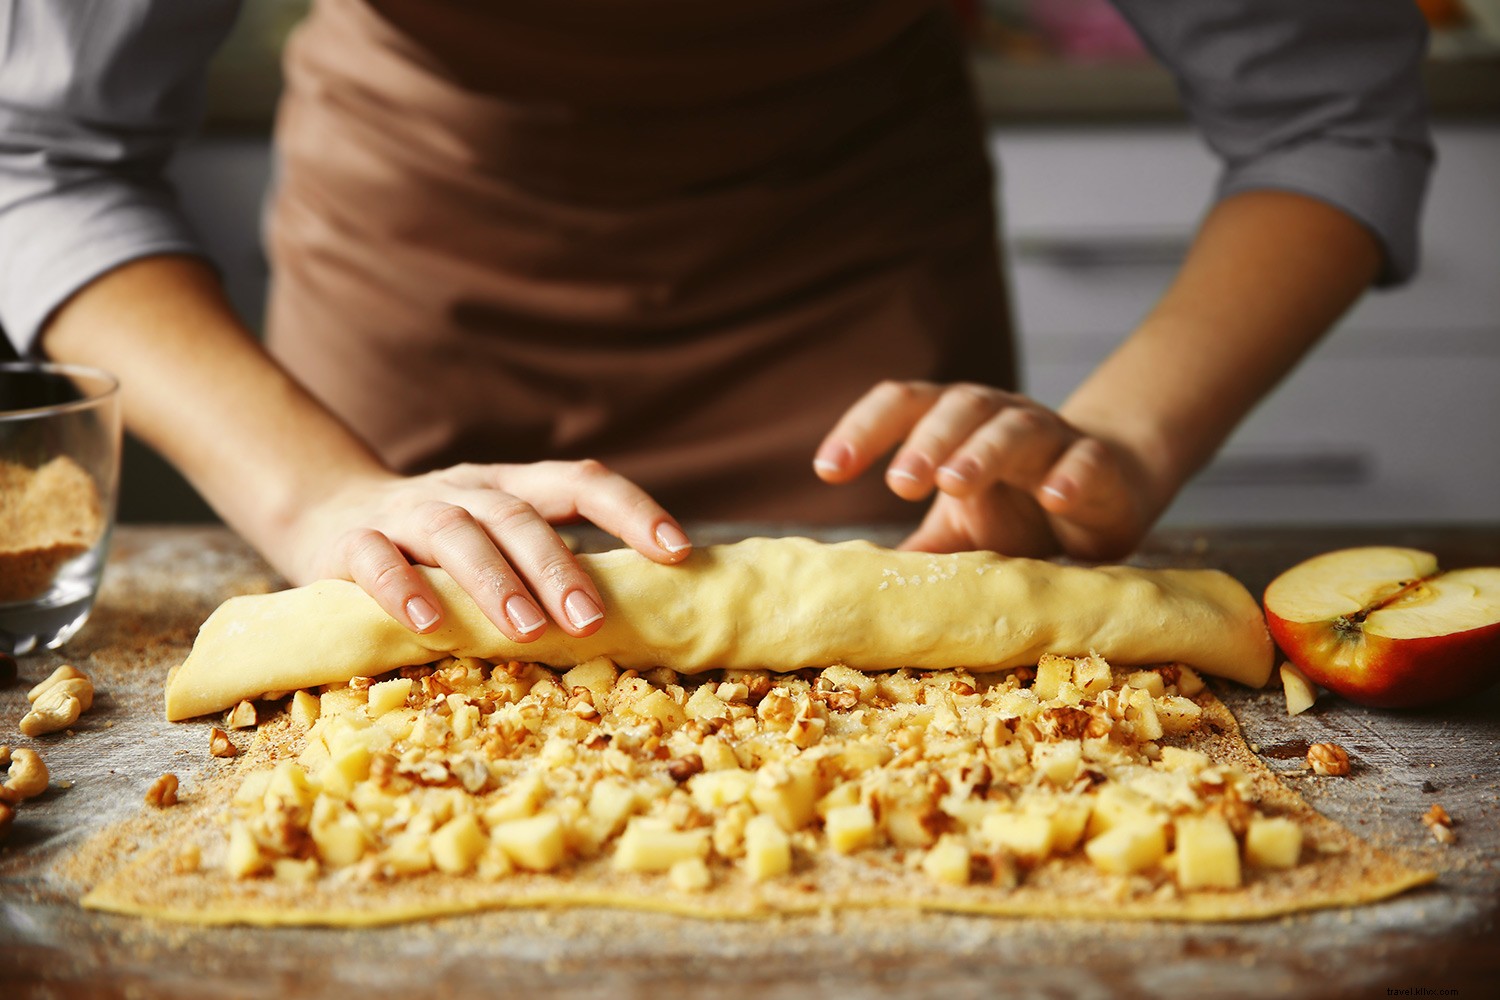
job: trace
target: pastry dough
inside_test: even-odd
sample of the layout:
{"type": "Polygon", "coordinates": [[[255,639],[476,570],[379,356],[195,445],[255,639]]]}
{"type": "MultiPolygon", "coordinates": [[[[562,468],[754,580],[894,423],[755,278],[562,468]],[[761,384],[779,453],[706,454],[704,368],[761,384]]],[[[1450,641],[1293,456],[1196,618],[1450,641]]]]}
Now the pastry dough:
{"type": "Polygon", "coordinates": [[[669,667],[685,674],[720,668],[765,668],[784,671],[842,663],[865,670],[966,668],[987,671],[1035,664],[1046,653],[1074,656],[1097,652],[1119,666],[1181,661],[1214,675],[1261,687],[1271,674],[1274,650],[1258,605],[1244,587],[1225,573],[1203,570],[1149,570],[1122,566],[1083,568],[977,552],[938,555],[885,549],[865,542],[822,543],[803,538],[757,539],[699,549],[683,564],[663,567],[628,549],[578,557],[603,597],[608,616],[602,629],[585,639],[573,638],[554,626],[535,642],[517,643],[502,634],[446,573],[424,568],[445,610],[443,627],[418,636],[387,615],[355,583],[326,580],[280,593],[232,598],[207,619],[187,660],[172,674],[166,692],[167,717],[178,720],[221,710],[244,699],[369,676],[447,655],[524,660],[567,666],[602,655],[631,668],[669,667]]]}
{"type": "Polygon", "coordinates": [[[452,659],[314,695],[300,691],[286,711],[265,715],[245,753],[170,809],[151,809],[83,848],[88,864],[112,868],[82,901],[88,908],[200,923],[370,925],[496,908],[587,905],[660,910],[702,917],[745,917],[851,908],[924,909],[1020,916],[1192,920],[1249,919],[1384,899],[1435,877],[1375,848],[1311,809],[1249,752],[1229,711],[1186,666],[1115,670],[1099,658],[1044,657],[1038,669],[977,676],[964,671],[894,671],[871,676],[837,665],[816,674],[622,672],[600,659],[562,673],[525,664],[452,659]]]}

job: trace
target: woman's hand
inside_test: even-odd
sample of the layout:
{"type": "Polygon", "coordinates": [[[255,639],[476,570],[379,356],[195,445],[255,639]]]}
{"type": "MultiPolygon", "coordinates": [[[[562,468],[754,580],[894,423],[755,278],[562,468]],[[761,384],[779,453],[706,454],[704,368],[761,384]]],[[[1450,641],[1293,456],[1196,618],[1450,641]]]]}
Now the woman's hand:
{"type": "Polygon", "coordinates": [[[354,481],[300,518],[270,557],[295,584],[328,577],[352,580],[371,594],[386,612],[418,633],[439,627],[441,606],[414,564],[442,567],[472,596],[485,615],[507,636],[522,643],[539,638],[550,620],[573,636],[588,636],[600,627],[605,613],[599,593],[551,525],[585,518],[660,564],[681,562],[692,546],[676,521],[638,486],[593,461],[505,465],[463,465],[409,478],[391,475],[354,481]]]}
{"type": "Polygon", "coordinates": [[[901,544],[903,548],[936,551],[982,548],[1023,556],[1067,555],[1087,559],[1119,558],[1133,550],[1158,515],[1144,467],[1124,446],[1076,428],[1052,411],[1023,396],[979,385],[888,381],[876,386],[847,412],[819,448],[813,467],[829,483],[845,483],[858,476],[894,447],[897,452],[884,473],[887,485],[899,496],[915,502],[939,493],[919,528],[901,544]]]}

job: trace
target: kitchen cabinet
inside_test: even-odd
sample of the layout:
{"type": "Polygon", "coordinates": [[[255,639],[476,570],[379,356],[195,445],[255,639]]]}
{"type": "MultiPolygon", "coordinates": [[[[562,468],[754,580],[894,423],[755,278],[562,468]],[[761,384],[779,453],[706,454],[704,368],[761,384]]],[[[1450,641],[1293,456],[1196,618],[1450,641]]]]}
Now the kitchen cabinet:
{"type": "MultiPolygon", "coordinates": [[[[1423,221],[1423,271],[1409,286],[1369,293],[1302,365],[1259,407],[1166,515],[1167,524],[1349,523],[1492,520],[1500,513],[1500,226],[1500,129],[1488,124],[1443,123],[1437,130],[1439,159],[1423,221]]],[[[1045,403],[1057,404],[1147,312],[1171,278],[1216,182],[1218,163],[1185,124],[1082,129],[996,128],[993,137],[1026,388],[1045,403]]]]}

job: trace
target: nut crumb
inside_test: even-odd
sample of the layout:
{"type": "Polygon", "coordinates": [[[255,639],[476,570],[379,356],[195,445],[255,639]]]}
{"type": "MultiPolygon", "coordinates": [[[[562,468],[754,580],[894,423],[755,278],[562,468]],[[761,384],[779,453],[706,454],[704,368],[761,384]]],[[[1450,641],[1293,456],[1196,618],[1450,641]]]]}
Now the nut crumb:
{"type": "Polygon", "coordinates": [[[253,728],[257,723],[257,712],[254,704],[247,700],[242,700],[227,713],[225,720],[225,726],[230,729],[240,729],[253,728]]]}
{"type": "Polygon", "coordinates": [[[1421,823],[1428,828],[1432,836],[1437,842],[1446,846],[1453,844],[1456,840],[1456,836],[1452,831],[1453,820],[1441,804],[1435,803],[1421,816],[1421,823]]]}
{"type": "Polygon", "coordinates": [[[239,749],[229,738],[227,732],[215,726],[211,731],[209,749],[211,756],[222,758],[231,758],[239,754],[239,749]]]}
{"type": "Polygon", "coordinates": [[[174,773],[164,773],[156,779],[146,792],[145,803],[158,808],[164,808],[177,804],[178,800],[177,796],[179,781],[174,773]]]}
{"type": "Polygon", "coordinates": [[[1348,754],[1340,745],[1332,743],[1317,743],[1310,747],[1307,754],[1308,765],[1316,774],[1328,776],[1343,776],[1350,774],[1350,762],[1348,754]]]}

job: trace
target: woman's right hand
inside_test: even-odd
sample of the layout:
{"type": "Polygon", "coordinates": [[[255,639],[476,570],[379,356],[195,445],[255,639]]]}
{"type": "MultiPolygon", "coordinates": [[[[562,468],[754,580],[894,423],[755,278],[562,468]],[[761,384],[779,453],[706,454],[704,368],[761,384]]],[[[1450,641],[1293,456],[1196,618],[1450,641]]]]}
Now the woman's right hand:
{"type": "Polygon", "coordinates": [[[593,460],[526,464],[462,465],[412,477],[392,475],[354,480],[300,516],[270,557],[295,585],[321,578],[343,578],[359,584],[394,618],[420,634],[440,626],[441,604],[414,564],[445,569],[503,634],[520,643],[538,639],[551,621],[571,635],[581,637],[599,630],[605,613],[601,595],[552,526],[585,518],[659,564],[678,563],[688,556],[692,546],[679,524],[641,488],[593,460]]]}

